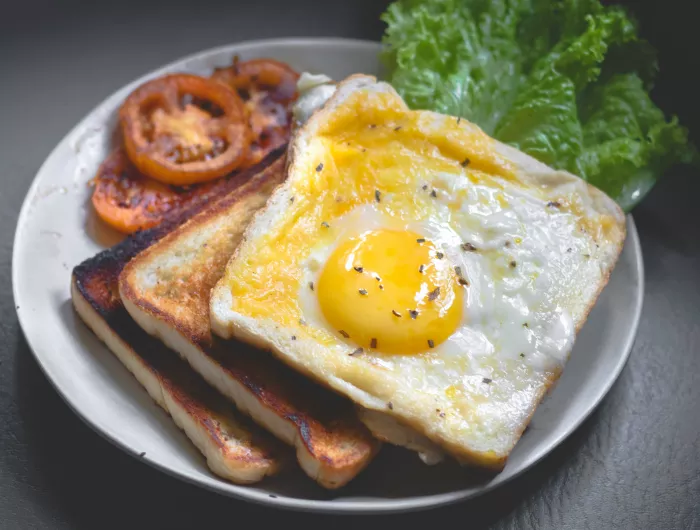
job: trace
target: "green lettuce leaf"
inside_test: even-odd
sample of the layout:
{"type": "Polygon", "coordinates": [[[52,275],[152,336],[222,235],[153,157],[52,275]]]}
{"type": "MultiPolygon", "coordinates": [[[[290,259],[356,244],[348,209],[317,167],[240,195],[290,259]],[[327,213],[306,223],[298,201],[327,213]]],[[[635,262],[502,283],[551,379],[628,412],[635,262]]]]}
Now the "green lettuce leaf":
{"type": "Polygon", "coordinates": [[[675,117],[668,120],[648,96],[657,70],[655,53],[647,43],[638,37],[636,24],[620,7],[605,7],[597,0],[401,0],[390,5],[383,18],[387,25],[384,41],[389,80],[411,107],[465,117],[495,137],[518,148],[549,165],[576,173],[613,197],[627,211],[637,204],[666,170],[675,163],[697,161],[697,154],[675,117]]]}

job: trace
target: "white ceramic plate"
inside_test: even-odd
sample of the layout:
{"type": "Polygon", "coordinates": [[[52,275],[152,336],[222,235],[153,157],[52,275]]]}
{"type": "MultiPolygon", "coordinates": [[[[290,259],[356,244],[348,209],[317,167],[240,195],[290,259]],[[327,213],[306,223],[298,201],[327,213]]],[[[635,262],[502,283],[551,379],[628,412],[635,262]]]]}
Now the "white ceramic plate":
{"type": "Polygon", "coordinates": [[[216,477],[208,469],[202,456],[122,365],[73,312],[68,290],[72,267],[120,239],[97,221],[89,205],[87,183],[111,147],[117,108],[129,92],[146,79],[175,70],[206,74],[216,66],[229,64],[234,53],[245,59],[262,56],[283,60],[299,71],[323,72],[337,79],[356,72],[379,73],[378,43],[335,39],[285,39],[238,44],[203,52],[168,65],[119,90],[90,113],[58,145],[38,172],[21,210],[14,244],[13,285],[19,320],[40,366],[67,403],[96,431],[133,456],[146,452],[144,461],[179,478],[231,496],[287,508],[331,512],[388,512],[425,508],[467,499],[497,487],[533,465],[564,439],[590,414],[617,378],[631,350],[643,299],[643,274],[641,250],[634,223],[629,217],[629,234],[624,250],[610,281],[581,332],[564,375],[550,397],[541,405],[502,473],[488,480],[477,479],[467,470],[444,464],[428,468],[414,454],[386,446],[371,466],[349,485],[336,493],[323,490],[297,471],[250,486],[235,486],[216,477]]]}

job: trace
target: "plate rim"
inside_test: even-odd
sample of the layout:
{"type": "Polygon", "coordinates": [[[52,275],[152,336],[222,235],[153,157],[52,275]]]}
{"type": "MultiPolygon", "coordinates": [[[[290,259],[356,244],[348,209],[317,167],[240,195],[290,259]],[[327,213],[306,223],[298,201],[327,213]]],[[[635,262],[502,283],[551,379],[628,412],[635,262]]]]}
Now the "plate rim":
{"type": "Polygon", "coordinates": [[[62,146],[70,141],[89,119],[96,114],[121,92],[186,62],[221,53],[238,52],[262,46],[337,46],[381,50],[381,42],[368,40],[333,37],[293,37],[251,40],[226,44],[189,54],[158,67],[122,85],[90,109],[56,144],[36,172],[28,189],[18,216],[13,241],[11,266],[12,288],[16,314],[24,337],[33,356],[47,380],[76,416],[104,439],[138,460],[172,477],[219,494],[275,508],[318,513],[355,514],[377,514],[416,511],[444,506],[480,496],[506,484],[541,462],[543,458],[575,432],[599,405],[618,379],[631,353],[636,337],[643,307],[645,282],[643,257],[638,233],[632,215],[627,214],[627,239],[625,244],[632,247],[638,282],[635,299],[635,311],[624,341],[624,351],[619,357],[609,378],[589,403],[581,415],[559,436],[541,448],[533,460],[502,480],[497,477],[477,491],[463,489],[417,497],[374,500],[333,500],[303,499],[280,496],[271,497],[270,494],[249,486],[233,484],[214,476],[204,480],[156,461],[142,458],[133,448],[83,414],[70,396],[64,393],[37,351],[42,348],[28,335],[26,322],[30,317],[18,301],[22,295],[19,291],[19,258],[18,247],[22,228],[30,214],[32,200],[40,184],[39,177],[62,146]],[[227,488],[219,487],[222,482],[227,488]]]}

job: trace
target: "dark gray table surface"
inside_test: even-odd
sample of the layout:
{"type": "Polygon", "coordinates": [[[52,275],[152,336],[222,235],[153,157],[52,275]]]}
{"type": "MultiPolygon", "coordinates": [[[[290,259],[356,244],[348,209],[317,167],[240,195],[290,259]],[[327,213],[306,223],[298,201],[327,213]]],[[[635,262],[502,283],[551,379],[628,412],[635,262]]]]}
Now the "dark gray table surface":
{"type": "MultiPolygon", "coordinates": [[[[250,505],[186,485],[132,459],[91,431],[71,412],[39,370],[18,326],[11,291],[11,253],[16,220],[25,192],[43,160],[64,134],[96,104],[131,79],[185,54],[239,40],[283,36],[339,36],[378,39],[384,29],[377,18],[387,2],[368,0],[350,2],[212,1],[167,2],[139,1],[94,2],[28,0],[0,3],[0,383],[0,528],[104,529],[111,528],[228,528],[243,524],[353,527],[358,524],[457,525],[461,528],[640,529],[700,528],[700,221],[700,173],[684,168],[670,173],[634,213],[643,246],[646,271],[646,296],[639,334],[627,367],[600,407],[569,439],[530,471],[503,488],[471,502],[423,513],[365,520],[283,512],[250,505]]],[[[631,2],[642,19],[646,34],[662,52],[663,69],[655,96],[695,130],[694,139],[700,138],[698,33],[687,2],[631,2]]]]}

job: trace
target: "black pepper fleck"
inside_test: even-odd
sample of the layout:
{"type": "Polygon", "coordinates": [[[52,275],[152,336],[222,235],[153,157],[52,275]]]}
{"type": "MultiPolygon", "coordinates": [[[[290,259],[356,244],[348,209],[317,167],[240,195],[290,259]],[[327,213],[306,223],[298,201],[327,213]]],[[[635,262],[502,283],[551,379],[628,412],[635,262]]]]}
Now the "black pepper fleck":
{"type": "Polygon", "coordinates": [[[472,244],[473,243],[468,242],[461,244],[461,248],[465,251],[474,252],[478,251],[477,247],[472,244]]]}
{"type": "Polygon", "coordinates": [[[420,243],[424,243],[426,240],[423,238],[419,238],[415,241],[420,244],[420,243]]]}
{"type": "Polygon", "coordinates": [[[324,221],[324,222],[321,223],[321,226],[325,228],[329,228],[330,227],[329,223],[324,221]]]}
{"type": "Polygon", "coordinates": [[[484,377],[482,381],[486,384],[490,384],[492,381],[492,379],[484,377]]]}
{"type": "Polygon", "coordinates": [[[387,406],[389,410],[393,410],[393,403],[388,401],[387,406]]]}
{"type": "Polygon", "coordinates": [[[379,190],[375,190],[375,199],[377,203],[381,202],[381,192],[379,190]]]}
{"type": "Polygon", "coordinates": [[[409,310],[409,313],[412,319],[417,319],[419,312],[416,310],[409,310]]]}
{"type": "Polygon", "coordinates": [[[298,338],[294,335],[292,335],[291,339],[294,341],[298,338]]]}
{"type": "Polygon", "coordinates": [[[402,128],[402,126],[398,126],[394,128],[394,131],[397,132],[401,130],[402,128]]]}
{"type": "Polygon", "coordinates": [[[571,253],[573,249],[571,248],[567,248],[567,252],[566,250],[567,253],[571,253]]]}
{"type": "Polygon", "coordinates": [[[372,338],[370,343],[370,347],[374,349],[376,349],[377,345],[377,340],[376,338],[372,338]]]}
{"type": "Polygon", "coordinates": [[[370,124],[369,127],[371,129],[373,129],[377,127],[377,125],[375,124],[370,124]]]}
{"type": "Polygon", "coordinates": [[[446,416],[444,412],[440,412],[439,414],[440,418],[445,418],[446,416]]]}
{"type": "Polygon", "coordinates": [[[383,290],[384,288],[384,286],[380,284],[379,287],[380,290],[383,290]]]}
{"type": "Polygon", "coordinates": [[[359,289],[359,294],[364,296],[368,294],[368,291],[365,289],[359,289]]]}
{"type": "Polygon", "coordinates": [[[525,356],[525,354],[523,353],[521,353],[519,354],[521,358],[524,358],[525,356]]]}
{"type": "Polygon", "coordinates": [[[356,272],[361,273],[362,273],[364,269],[360,266],[355,266],[357,267],[353,267],[356,272]]]}
{"type": "Polygon", "coordinates": [[[433,301],[437,299],[440,293],[440,287],[436,287],[434,290],[429,293],[428,298],[429,301],[433,301]]]}
{"type": "Polygon", "coordinates": [[[444,254],[442,252],[438,252],[437,251],[436,256],[438,259],[442,259],[444,258],[444,254]]]}
{"type": "Polygon", "coordinates": [[[348,338],[350,337],[348,333],[347,332],[343,330],[339,330],[339,332],[344,338],[348,338]]]}
{"type": "Polygon", "coordinates": [[[511,244],[511,242],[510,241],[506,241],[504,244],[504,245],[506,248],[510,248],[511,244]]]}
{"type": "Polygon", "coordinates": [[[462,277],[458,279],[458,283],[463,286],[468,286],[469,284],[469,282],[464,278],[462,277]]]}
{"type": "Polygon", "coordinates": [[[317,167],[316,168],[316,172],[318,172],[322,171],[323,167],[324,167],[323,163],[319,163],[317,167]]]}
{"type": "Polygon", "coordinates": [[[561,203],[557,201],[551,201],[547,203],[547,207],[554,208],[559,208],[561,207],[561,203]]]}
{"type": "Polygon", "coordinates": [[[392,309],[392,314],[396,316],[397,317],[402,317],[401,313],[397,312],[399,311],[393,310],[392,309]]]}
{"type": "Polygon", "coordinates": [[[309,282],[309,287],[311,291],[314,291],[314,284],[313,282],[309,282]]]}
{"type": "Polygon", "coordinates": [[[423,274],[425,267],[425,265],[421,264],[419,268],[419,273],[423,274]]]}
{"type": "Polygon", "coordinates": [[[460,164],[462,167],[466,167],[470,164],[470,160],[469,158],[465,158],[460,164]]]}
{"type": "Polygon", "coordinates": [[[432,339],[428,339],[427,343],[430,348],[434,348],[434,341],[432,339]]]}
{"type": "Polygon", "coordinates": [[[511,268],[515,268],[517,265],[516,261],[511,261],[509,265],[511,268]]]}
{"type": "Polygon", "coordinates": [[[526,321],[524,324],[523,322],[523,327],[528,328],[529,328],[529,325],[526,321]]]}
{"type": "Polygon", "coordinates": [[[425,184],[422,186],[422,190],[426,191],[428,187],[427,184],[425,184]]]}
{"type": "Polygon", "coordinates": [[[293,203],[295,199],[295,197],[291,197],[290,199],[290,203],[293,203]]]}
{"type": "Polygon", "coordinates": [[[435,198],[437,197],[437,193],[435,189],[432,189],[431,193],[431,197],[435,198]]]}

